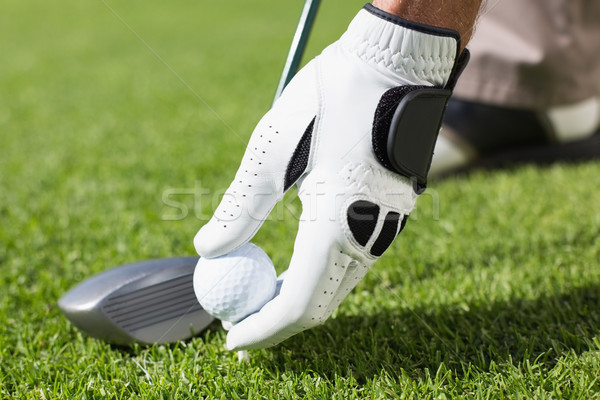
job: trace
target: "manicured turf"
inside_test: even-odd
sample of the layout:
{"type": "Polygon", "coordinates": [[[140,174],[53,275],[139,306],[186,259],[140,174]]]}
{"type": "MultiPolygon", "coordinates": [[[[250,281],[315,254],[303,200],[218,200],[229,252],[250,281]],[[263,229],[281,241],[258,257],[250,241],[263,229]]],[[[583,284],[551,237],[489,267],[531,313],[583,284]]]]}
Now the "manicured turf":
{"type": "MultiPolygon", "coordinates": [[[[112,0],[53,2],[5,0],[0,15],[0,269],[3,283],[0,293],[0,392],[2,398],[194,398],[432,398],[599,398],[600,394],[600,224],[599,163],[490,172],[433,183],[419,202],[406,230],[326,324],[270,349],[251,352],[249,363],[238,363],[236,354],[224,350],[224,333],[217,324],[195,339],[173,345],[119,349],[81,334],[57,310],[56,300],[75,284],[113,265],[151,258],[193,254],[192,238],[232,178],[254,125],[269,107],[303,2],[243,1],[116,2],[112,0]]],[[[282,272],[290,257],[300,203],[289,195],[255,238],[282,272]]],[[[309,50],[310,57],[339,36],[362,2],[325,1],[309,50]]]]}

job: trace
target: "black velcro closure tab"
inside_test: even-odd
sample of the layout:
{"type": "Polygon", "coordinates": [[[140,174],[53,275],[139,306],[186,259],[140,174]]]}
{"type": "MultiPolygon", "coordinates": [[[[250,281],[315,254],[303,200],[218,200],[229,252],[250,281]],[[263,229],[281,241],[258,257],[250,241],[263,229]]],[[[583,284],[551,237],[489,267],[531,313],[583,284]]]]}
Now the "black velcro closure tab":
{"type": "Polygon", "coordinates": [[[393,169],[388,157],[387,148],[388,138],[394,114],[401,100],[409,93],[414,90],[425,88],[425,86],[400,86],[388,90],[382,96],[378,104],[374,117],[372,132],[372,146],[375,154],[379,162],[388,169],[393,169]]]}
{"type": "Polygon", "coordinates": [[[347,213],[347,219],[348,225],[352,234],[356,240],[361,246],[365,246],[374,232],[379,214],[379,206],[371,202],[363,200],[353,202],[348,208],[347,213]]]}
{"type": "Polygon", "coordinates": [[[429,87],[425,88],[422,87],[407,93],[401,98],[392,118],[387,139],[387,156],[392,170],[415,181],[416,185],[415,190],[419,194],[426,188],[427,176],[431,162],[435,145],[442,121],[447,103],[452,93],[450,89],[433,88],[429,87]]]}

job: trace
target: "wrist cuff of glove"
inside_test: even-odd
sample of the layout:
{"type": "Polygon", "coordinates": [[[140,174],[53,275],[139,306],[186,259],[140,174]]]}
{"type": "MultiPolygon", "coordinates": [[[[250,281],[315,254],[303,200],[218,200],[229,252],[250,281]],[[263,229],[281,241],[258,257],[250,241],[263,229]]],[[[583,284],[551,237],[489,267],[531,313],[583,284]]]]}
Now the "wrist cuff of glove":
{"type": "Polygon", "coordinates": [[[340,44],[345,51],[359,58],[368,64],[383,71],[387,75],[397,80],[399,85],[418,85],[443,87],[447,85],[460,51],[460,35],[456,31],[417,23],[409,21],[383,11],[370,4],[366,4],[353,20],[340,40],[340,44]]]}

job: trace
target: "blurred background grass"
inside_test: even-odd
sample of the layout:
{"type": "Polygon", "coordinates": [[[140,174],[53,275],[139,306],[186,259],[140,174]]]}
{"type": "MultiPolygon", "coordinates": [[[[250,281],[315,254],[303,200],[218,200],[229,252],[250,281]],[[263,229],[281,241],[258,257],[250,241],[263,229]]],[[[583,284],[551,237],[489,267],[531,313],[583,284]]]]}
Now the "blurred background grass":
{"type": "MultiPolygon", "coordinates": [[[[4,0],[0,17],[0,214],[0,266],[3,282],[0,294],[0,384],[3,397],[32,398],[164,398],[200,396],[259,397],[388,398],[403,395],[414,398],[473,397],[492,398],[525,396],[589,398],[598,397],[600,302],[598,163],[484,172],[434,183],[420,200],[403,235],[325,325],[274,348],[253,353],[250,364],[236,364],[235,355],[223,350],[224,334],[216,325],[192,342],[123,351],[81,335],[58,312],[55,301],[74,284],[111,266],[148,258],[193,254],[192,237],[208,217],[236,170],[253,127],[270,106],[303,2],[241,1],[65,1],[56,4],[34,0],[4,0]],[[212,190],[208,195],[199,196],[198,187],[212,190]]],[[[292,194],[276,210],[254,241],[271,255],[279,271],[284,270],[292,251],[299,205],[292,194]]],[[[333,0],[323,2],[305,59],[311,58],[342,33],[362,2],[333,0]]]]}

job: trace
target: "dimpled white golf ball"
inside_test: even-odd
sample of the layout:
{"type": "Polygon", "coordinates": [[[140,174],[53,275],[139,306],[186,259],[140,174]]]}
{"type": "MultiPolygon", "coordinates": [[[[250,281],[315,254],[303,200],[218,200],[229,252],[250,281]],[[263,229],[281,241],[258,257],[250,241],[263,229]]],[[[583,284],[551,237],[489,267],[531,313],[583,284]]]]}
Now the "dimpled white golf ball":
{"type": "Polygon", "coordinates": [[[193,282],[195,294],[201,305],[209,314],[224,321],[236,322],[257,311],[274,297],[276,289],[276,272],[272,262],[266,253],[259,247],[250,242],[238,249],[225,255],[214,258],[200,258],[194,271],[193,282]]]}

